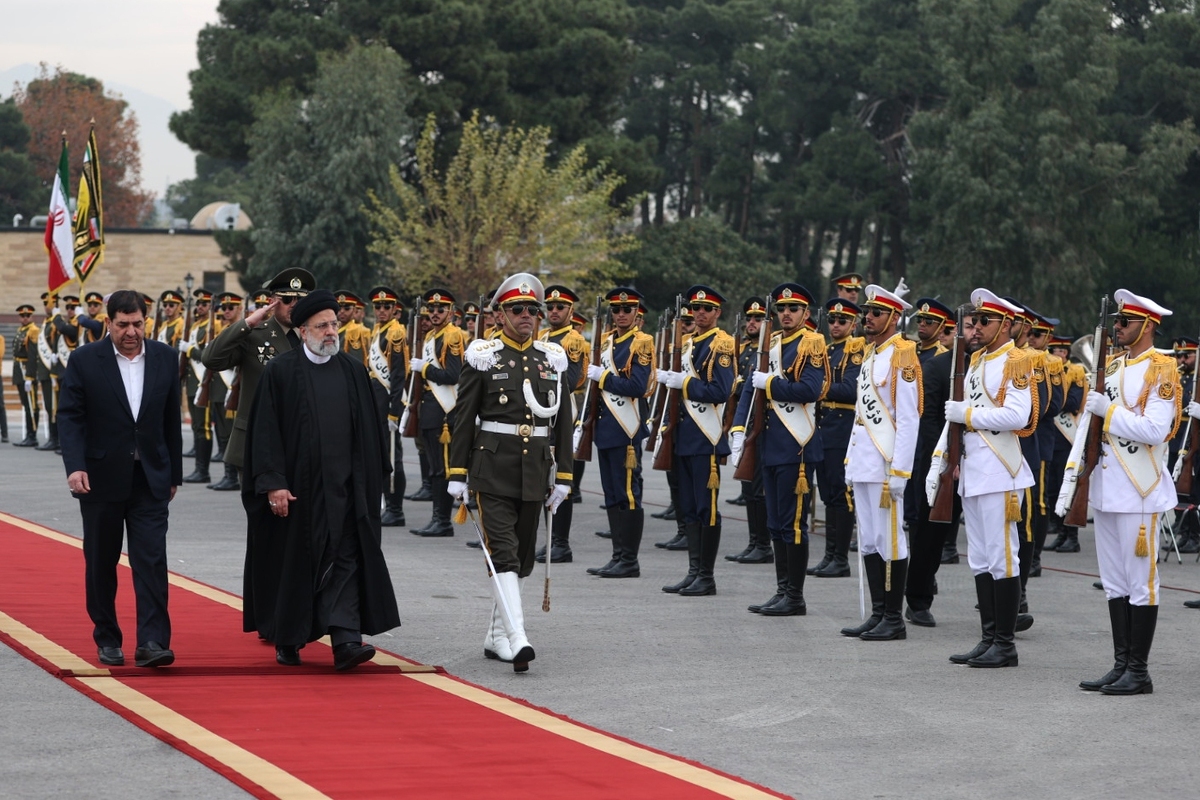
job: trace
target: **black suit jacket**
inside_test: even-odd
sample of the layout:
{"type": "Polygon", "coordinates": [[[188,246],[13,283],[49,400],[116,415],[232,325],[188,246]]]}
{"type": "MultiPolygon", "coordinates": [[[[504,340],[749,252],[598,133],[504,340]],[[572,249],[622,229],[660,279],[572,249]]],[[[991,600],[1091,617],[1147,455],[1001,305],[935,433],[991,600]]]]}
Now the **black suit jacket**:
{"type": "Polygon", "coordinates": [[[66,472],[87,471],[91,493],[75,496],[83,501],[110,502],[127,500],[132,492],[135,447],[153,497],[160,500],[169,500],[171,487],[182,484],[182,444],[178,352],[158,341],[146,340],[144,387],[138,419],[134,421],[110,336],[79,348],[71,355],[61,386],[57,421],[66,472]]]}

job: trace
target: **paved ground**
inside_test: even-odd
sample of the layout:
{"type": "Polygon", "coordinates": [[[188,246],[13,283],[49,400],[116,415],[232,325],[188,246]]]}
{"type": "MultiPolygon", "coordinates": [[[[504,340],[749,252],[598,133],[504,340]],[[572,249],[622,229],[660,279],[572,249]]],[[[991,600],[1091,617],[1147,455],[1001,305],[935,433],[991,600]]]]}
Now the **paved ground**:
{"type": "MultiPolygon", "coordinates": [[[[966,563],[941,568],[935,630],[911,627],[906,642],[869,643],[840,637],[837,628],[858,621],[858,579],[808,580],[808,617],[767,619],[744,609],[773,593],[773,567],[718,563],[718,596],[688,599],[663,594],[658,588],[683,576],[686,556],[651,546],[673,534],[673,524],[648,519],[640,579],[615,581],[588,577],[583,568],[606,562],[609,544],[592,534],[604,521],[594,469],[584,476],[584,502],[575,508],[574,563],[552,567],[552,613],[538,610],[542,572],[527,589],[527,627],[539,656],[525,676],[481,656],[481,641],[491,604],[480,554],[465,547],[468,526],[449,539],[424,540],[403,529],[385,529],[384,542],[404,626],[374,641],[383,647],[622,736],[686,757],[794,796],[833,798],[1053,796],[1059,798],[1185,797],[1196,791],[1197,768],[1190,762],[1200,673],[1195,644],[1200,614],[1180,605],[1200,591],[1200,564],[1162,564],[1163,607],[1151,662],[1155,695],[1116,699],[1079,691],[1077,681],[1098,676],[1112,665],[1104,595],[1091,587],[1097,569],[1088,531],[1081,555],[1046,554],[1044,577],[1031,581],[1030,600],[1038,623],[1019,638],[1020,668],[988,671],[952,666],[945,658],[972,646],[979,637],[972,582],[966,563]]],[[[116,797],[143,795],[217,798],[246,796],[227,781],[87,699],[0,645],[0,795],[27,798],[71,796],[116,797]]],[[[169,549],[172,570],[231,591],[240,592],[245,522],[236,494],[211,492],[202,486],[184,486],[173,505],[169,549]]],[[[0,509],[71,534],[80,535],[79,509],[67,493],[60,458],[4,445],[0,450],[0,509]]],[[[744,512],[725,503],[725,553],[740,550],[745,540],[744,512]]],[[[664,474],[648,473],[647,506],[658,511],[667,500],[664,474]]],[[[405,503],[409,523],[426,523],[430,505],[405,503]]],[[[387,765],[378,765],[371,779],[387,786],[387,765]]],[[[736,485],[727,475],[723,494],[733,496],[736,485]]],[[[415,454],[410,453],[409,478],[415,480],[415,454]]]]}

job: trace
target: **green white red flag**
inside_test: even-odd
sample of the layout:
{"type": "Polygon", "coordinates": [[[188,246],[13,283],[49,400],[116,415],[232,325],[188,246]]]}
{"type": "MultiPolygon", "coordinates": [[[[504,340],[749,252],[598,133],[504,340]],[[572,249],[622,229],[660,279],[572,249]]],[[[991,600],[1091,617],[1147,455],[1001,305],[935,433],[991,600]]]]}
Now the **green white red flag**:
{"type": "Polygon", "coordinates": [[[74,258],[72,219],[69,204],[68,188],[69,184],[69,162],[67,144],[64,137],[57,171],[55,175],[49,208],[44,240],[49,255],[48,288],[51,293],[56,293],[72,280],[72,266],[74,258]]]}

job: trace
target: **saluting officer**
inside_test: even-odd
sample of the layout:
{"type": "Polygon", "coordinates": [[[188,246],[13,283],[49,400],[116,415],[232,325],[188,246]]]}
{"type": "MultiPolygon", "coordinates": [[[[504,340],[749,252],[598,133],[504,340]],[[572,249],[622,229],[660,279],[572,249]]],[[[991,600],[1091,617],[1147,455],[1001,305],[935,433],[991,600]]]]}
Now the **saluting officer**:
{"type": "Polygon", "coordinates": [[[726,299],[709,286],[695,284],[686,291],[685,298],[695,319],[694,331],[684,345],[680,372],[658,369],[655,378],[669,388],[680,390],[680,403],[666,412],[677,416],[675,433],[673,470],[677,472],[677,510],[684,523],[688,543],[689,567],[684,579],[676,585],[679,596],[716,595],[714,572],[722,528],[718,505],[720,482],[719,460],[731,453],[724,427],[725,405],[730,399],[736,374],[737,347],[733,337],[716,326],[726,299]]]}
{"type": "Polygon", "coordinates": [[[630,287],[616,287],[606,294],[614,326],[606,334],[599,364],[588,364],[588,379],[596,382],[600,397],[593,435],[613,549],[610,561],[602,567],[587,568],[587,573],[612,578],[640,577],[638,555],[644,522],[644,509],[642,505],[642,442],[648,435],[645,424],[647,413],[645,398],[654,391],[655,352],[653,338],[637,329],[636,324],[640,295],[630,287]]]}
{"type": "MultiPolygon", "coordinates": [[[[741,563],[771,563],[775,560],[772,547],[770,530],[767,524],[767,509],[760,461],[755,466],[753,480],[741,482],[741,497],[746,509],[749,533],[748,544],[742,552],[725,556],[726,560],[741,563]]],[[[766,317],[766,309],[762,297],[750,297],[745,300],[743,306],[745,326],[738,344],[737,374],[730,402],[737,408],[750,383],[750,377],[757,367],[759,355],[759,336],[766,317]]],[[[753,386],[748,390],[753,395],[753,386]]]]}
{"type": "Polygon", "coordinates": [[[341,351],[350,355],[369,368],[369,352],[371,344],[371,331],[356,319],[358,309],[365,306],[364,301],[354,292],[347,290],[339,290],[334,293],[338,303],[339,343],[341,351]]]}
{"type": "MultiPolygon", "coordinates": [[[[573,292],[562,284],[545,287],[545,315],[549,327],[538,335],[539,341],[552,342],[562,348],[568,359],[568,365],[563,374],[562,389],[569,396],[562,408],[569,412],[573,427],[580,413],[575,391],[586,383],[586,371],[590,358],[587,341],[574,329],[571,320],[574,307],[580,298],[573,292]]],[[[550,551],[551,563],[567,563],[573,561],[569,538],[573,514],[573,503],[569,502],[554,515],[550,551]]],[[[573,454],[563,453],[559,472],[572,472],[572,489],[577,486],[578,474],[584,462],[574,460],[573,454]]],[[[544,562],[546,553],[543,547],[536,555],[537,562],[544,562]]]]}
{"type": "Polygon", "coordinates": [[[820,466],[818,485],[826,515],[825,557],[814,567],[807,570],[808,574],[823,578],[849,577],[850,573],[848,554],[855,523],[845,472],[845,457],[854,425],[858,378],[865,350],[865,338],[852,335],[861,313],[860,307],[848,300],[834,298],[824,304],[831,341],[827,347],[827,358],[830,370],[830,381],[819,407],[819,437],[824,451],[820,466]]]}
{"type": "Polygon", "coordinates": [[[538,341],[534,335],[544,291],[539,279],[521,272],[503,281],[494,298],[501,332],[495,339],[473,341],[467,349],[462,370],[448,464],[451,483],[443,489],[466,504],[468,488],[477,502],[482,530],[494,567],[494,602],[484,645],[485,656],[511,662],[516,672],[526,671],[535,654],[525,632],[520,582],[532,572],[537,531],[544,506],[557,513],[569,493],[572,477],[570,465],[573,422],[564,377],[569,367],[566,352],[554,342],[538,341]],[[555,455],[566,462],[556,468],[555,455]]]}
{"type": "Polygon", "coordinates": [[[1153,338],[1163,318],[1173,313],[1154,301],[1121,288],[1114,293],[1117,309],[1113,342],[1125,351],[1108,362],[1104,394],[1089,391],[1084,405],[1088,414],[1104,420],[1099,467],[1092,472],[1088,501],[1094,513],[1097,555],[1101,578],[1108,601],[1114,653],[1114,668],[1097,680],[1080,682],[1081,688],[1113,695],[1150,694],[1154,687],[1147,668],[1158,616],[1159,586],[1157,537],[1160,517],[1176,505],[1177,496],[1166,464],[1167,444],[1179,424],[1181,401],[1177,367],[1172,357],[1156,351],[1153,338]]]}
{"type": "Polygon", "coordinates": [[[186,360],[185,385],[186,400],[189,407],[193,437],[194,471],[183,478],[183,483],[211,483],[210,470],[213,443],[211,423],[208,404],[201,406],[197,404],[197,396],[205,377],[206,371],[200,360],[204,345],[208,338],[209,316],[213,293],[203,288],[193,290],[195,300],[194,320],[188,337],[179,341],[178,348],[186,360]]]}
{"type": "Polygon", "coordinates": [[[385,486],[385,510],[381,519],[381,527],[403,526],[406,522],[403,510],[403,502],[406,477],[403,467],[402,432],[398,422],[403,414],[410,355],[406,329],[399,319],[403,309],[396,291],[386,285],[372,288],[369,295],[373,307],[375,324],[369,333],[367,345],[367,363],[377,408],[389,432],[394,456],[390,490],[385,486]]]}
{"type": "Polygon", "coordinates": [[[808,564],[809,538],[807,523],[812,502],[811,482],[816,464],[825,457],[817,424],[817,404],[829,386],[830,374],[824,338],[803,326],[814,298],[803,285],[786,282],[773,289],[771,297],[780,325],[769,343],[769,371],[752,371],[749,390],[743,393],[731,427],[732,463],[739,463],[755,391],[764,391],[766,397],[764,426],[758,442],[758,459],[762,474],[766,506],[767,525],[772,542],[777,581],[777,594],[765,603],[750,606],[748,610],[768,616],[806,615],[803,587],[808,564]]]}
{"type": "Polygon", "coordinates": [[[20,397],[25,416],[25,435],[22,441],[13,443],[19,447],[36,447],[39,418],[36,389],[36,368],[32,361],[36,359],[38,327],[32,320],[35,308],[30,304],[21,304],[16,309],[19,319],[19,326],[14,340],[12,381],[20,397]]]}
{"type": "MultiPolygon", "coordinates": [[[[230,408],[233,387],[238,375],[238,368],[220,370],[208,377],[209,392],[208,403],[209,419],[216,434],[217,452],[211,459],[211,463],[223,463],[224,473],[221,481],[207,486],[211,489],[221,491],[239,490],[238,468],[224,460],[224,456],[232,434],[237,407],[230,408]]],[[[233,292],[223,292],[216,296],[218,314],[214,316],[213,338],[239,321],[242,315],[243,297],[233,292]]],[[[258,308],[265,307],[269,302],[269,295],[265,294],[258,298],[258,308]]],[[[212,342],[206,341],[198,346],[200,359],[203,365],[203,352],[212,342]]]]}
{"type": "Polygon", "coordinates": [[[447,290],[441,288],[428,290],[421,299],[429,311],[430,329],[425,337],[421,355],[414,354],[409,367],[424,380],[424,391],[419,409],[419,428],[429,463],[432,498],[432,519],[425,527],[411,530],[414,534],[427,537],[454,536],[450,517],[452,500],[446,489],[448,477],[448,455],[456,418],[457,389],[462,367],[466,337],[462,330],[450,322],[455,299],[447,290]]]}
{"type": "Polygon", "coordinates": [[[905,486],[912,473],[921,409],[921,368],[914,343],[904,338],[898,327],[901,316],[912,305],[878,285],[866,286],[864,332],[868,343],[859,377],[856,405],[856,420],[846,458],[846,476],[854,493],[859,545],[872,603],[871,615],[861,626],[842,628],[842,634],[869,640],[904,639],[907,633],[901,611],[908,566],[908,544],[902,528],[905,486]]]}
{"type": "MultiPolygon", "coordinates": [[[[971,295],[973,325],[967,346],[972,352],[964,387],[965,399],[945,403],[946,422],[964,424],[961,465],[948,464],[944,468],[959,469],[959,488],[968,541],[968,561],[975,578],[982,633],[980,642],[969,652],[949,656],[952,662],[986,669],[1019,665],[1014,639],[1021,596],[1018,524],[1022,521],[1021,498],[1034,483],[1033,473],[1022,452],[1021,441],[1034,431],[1033,360],[1028,352],[1015,346],[1010,335],[1014,319],[1023,309],[984,288],[977,288],[971,295]]],[[[944,430],[927,483],[927,491],[941,471],[948,435],[944,430]]]]}

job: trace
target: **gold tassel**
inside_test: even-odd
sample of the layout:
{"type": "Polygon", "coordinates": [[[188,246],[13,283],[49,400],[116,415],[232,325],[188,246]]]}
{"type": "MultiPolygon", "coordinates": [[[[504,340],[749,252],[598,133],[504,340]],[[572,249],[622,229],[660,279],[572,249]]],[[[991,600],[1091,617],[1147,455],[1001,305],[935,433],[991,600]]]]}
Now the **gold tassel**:
{"type": "Polygon", "coordinates": [[[710,472],[706,488],[710,490],[715,490],[720,488],[720,479],[717,466],[717,457],[713,455],[710,461],[710,472]]]}
{"type": "Polygon", "coordinates": [[[1006,503],[1005,516],[1006,522],[1019,522],[1021,519],[1021,507],[1020,500],[1016,492],[1008,492],[1006,503]]]}
{"type": "Polygon", "coordinates": [[[800,465],[798,479],[795,488],[795,494],[802,498],[811,490],[806,475],[806,470],[803,464],[800,465]]]}
{"type": "Polygon", "coordinates": [[[845,491],[845,495],[849,512],[854,513],[854,503],[853,494],[848,485],[845,491]]]}
{"type": "Polygon", "coordinates": [[[451,441],[451,434],[447,423],[444,422],[442,431],[439,437],[439,444],[448,445],[451,441]]]}
{"type": "Polygon", "coordinates": [[[550,579],[547,577],[544,582],[544,592],[542,604],[542,611],[548,613],[550,610],[550,579]]]}
{"type": "Polygon", "coordinates": [[[455,524],[462,525],[468,521],[468,514],[467,503],[463,502],[458,509],[453,520],[455,524]]]}
{"type": "Polygon", "coordinates": [[[890,509],[892,506],[892,499],[889,487],[889,483],[886,479],[883,485],[879,503],[879,507],[883,509],[890,509]]]}
{"type": "Polygon", "coordinates": [[[633,470],[637,468],[637,458],[636,451],[633,445],[631,444],[627,446],[625,465],[625,470],[633,470]]]}
{"type": "Polygon", "coordinates": [[[717,516],[717,504],[720,485],[720,479],[717,466],[717,457],[715,453],[710,457],[710,473],[706,488],[710,491],[710,516],[709,527],[716,526],[717,516]]]}
{"type": "Polygon", "coordinates": [[[885,591],[890,592],[892,587],[892,560],[885,561],[885,591]]]}
{"type": "Polygon", "coordinates": [[[1140,524],[1138,535],[1135,546],[1135,557],[1144,558],[1150,555],[1148,543],[1146,524],[1140,524]]]}

